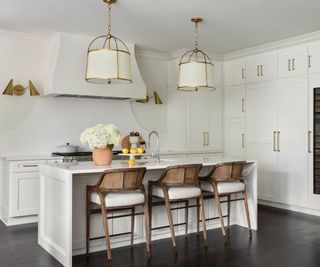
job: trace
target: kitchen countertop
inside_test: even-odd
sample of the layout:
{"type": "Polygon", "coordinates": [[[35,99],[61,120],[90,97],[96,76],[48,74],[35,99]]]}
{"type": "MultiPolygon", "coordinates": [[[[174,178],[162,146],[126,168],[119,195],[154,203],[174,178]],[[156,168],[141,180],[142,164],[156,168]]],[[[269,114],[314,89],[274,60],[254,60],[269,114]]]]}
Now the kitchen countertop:
{"type": "MultiPolygon", "coordinates": [[[[135,167],[145,167],[149,170],[163,169],[174,165],[187,164],[200,163],[204,166],[211,166],[215,164],[224,162],[235,161],[239,160],[239,158],[226,157],[220,154],[219,155],[205,156],[194,156],[184,157],[173,159],[161,159],[159,163],[154,159],[146,159],[136,160],[136,164],[135,167]]],[[[58,169],[62,171],[66,171],[69,173],[73,174],[96,173],[100,173],[106,170],[124,168],[128,168],[128,160],[116,160],[110,165],[95,166],[92,162],[82,162],[60,163],[55,163],[41,164],[41,167],[58,169]]],[[[256,161],[251,160],[247,160],[248,163],[254,162],[256,161]]]]}
{"type": "Polygon", "coordinates": [[[58,156],[54,156],[50,154],[45,154],[41,155],[9,155],[1,156],[0,158],[10,161],[16,161],[33,160],[39,160],[56,159],[61,159],[64,157],[58,156]]]}

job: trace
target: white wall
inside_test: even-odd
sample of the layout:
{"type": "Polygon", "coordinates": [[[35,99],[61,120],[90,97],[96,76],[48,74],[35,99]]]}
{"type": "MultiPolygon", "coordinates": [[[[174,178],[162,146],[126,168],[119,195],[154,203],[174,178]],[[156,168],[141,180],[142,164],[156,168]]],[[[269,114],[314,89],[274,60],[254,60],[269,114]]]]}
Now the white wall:
{"type": "MultiPolygon", "coordinates": [[[[0,155],[33,154],[51,153],[57,146],[68,142],[79,145],[79,135],[84,128],[100,123],[115,123],[124,135],[133,130],[141,132],[146,139],[147,132],[155,128],[165,136],[166,132],[166,105],[140,104],[132,103],[132,108],[130,101],[123,101],[96,99],[30,97],[28,93],[21,97],[0,96],[0,155]]],[[[0,31],[0,91],[2,92],[10,79],[14,78],[15,82],[27,86],[29,79],[33,81],[41,93],[43,78],[47,63],[49,44],[46,40],[33,36],[0,31]]],[[[166,84],[165,61],[161,59],[139,56],[142,75],[148,87],[150,94],[154,89],[158,92],[164,103],[166,103],[166,84]]],[[[161,144],[165,145],[164,139],[161,144]]]]}

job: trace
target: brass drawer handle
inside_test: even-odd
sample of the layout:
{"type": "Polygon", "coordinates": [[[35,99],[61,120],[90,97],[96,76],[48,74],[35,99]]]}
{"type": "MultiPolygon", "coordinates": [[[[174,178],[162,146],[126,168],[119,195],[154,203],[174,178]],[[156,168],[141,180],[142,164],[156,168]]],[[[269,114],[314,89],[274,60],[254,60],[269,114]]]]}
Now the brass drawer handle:
{"type": "Polygon", "coordinates": [[[204,131],[203,134],[203,146],[206,146],[206,136],[204,131]]]}
{"type": "Polygon", "coordinates": [[[209,146],[209,132],[207,132],[207,146],[209,146]]]}
{"type": "Polygon", "coordinates": [[[242,70],[242,77],[241,75],[242,79],[245,79],[244,71],[245,71],[243,67],[242,70]]]}
{"type": "Polygon", "coordinates": [[[311,68],[311,55],[309,55],[308,58],[308,67],[311,68]]]}
{"type": "Polygon", "coordinates": [[[308,153],[312,153],[311,148],[311,131],[308,131],[308,153]]]}
{"type": "Polygon", "coordinates": [[[294,72],[295,68],[295,59],[293,57],[292,62],[292,69],[294,72]]]}
{"type": "Polygon", "coordinates": [[[260,68],[260,75],[263,76],[263,65],[261,65],[260,68]]]}
{"type": "Polygon", "coordinates": [[[242,134],[242,148],[245,148],[245,134],[242,134]]]}
{"type": "Polygon", "coordinates": [[[245,100],[246,99],[242,98],[242,111],[244,114],[245,110],[245,100]]]}
{"type": "Polygon", "coordinates": [[[288,71],[291,71],[291,59],[288,59],[288,71]]]}
{"type": "Polygon", "coordinates": [[[273,131],[273,151],[276,152],[277,151],[276,148],[276,140],[275,142],[276,138],[276,131],[273,131]]]}
{"type": "Polygon", "coordinates": [[[277,138],[278,136],[277,141],[277,152],[280,152],[280,131],[277,132],[277,138]]]}
{"type": "Polygon", "coordinates": [[[257,75],[259,78],[260,74],[260,66],[258,64],[257,69],[257,75]]]}

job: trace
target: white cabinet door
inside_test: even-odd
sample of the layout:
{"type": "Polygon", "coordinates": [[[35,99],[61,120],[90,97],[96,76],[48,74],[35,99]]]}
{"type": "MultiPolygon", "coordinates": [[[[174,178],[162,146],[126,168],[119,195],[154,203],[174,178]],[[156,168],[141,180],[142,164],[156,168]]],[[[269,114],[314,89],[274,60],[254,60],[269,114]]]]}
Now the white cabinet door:
{"type": "Polygon", "coordinates": [[[206,150],[216,150],[221,151],[222,149],[222,91],[221,87],[217,87],[216,90],[207,92],[207,110],[208,118],[206,150]]]}
{"type": "Polygon", "coordinates": [[[213,60],[215,61],[213,61],[214,67],[214,83],[215,87],[219,87],[222,86],[222,64],[223,66],[222,62],[218,61],[213,60]]]}
{"type": "Polygon", "coordinates": [[[277,53],[273,52],[271,53],[266,53],[246,58],[246,79],[247,83],[262,81],[273,80],[277,78],[277,53]]]}
{"type": "Polygon", "coordinates": [[[309,44],[308,51],[309,49],[308,61],[309,73],[311,74],[320,72],[320,42],[315,43],[309,44]]]}
{"type": "Polygon", "coordinates": [[[277,160],[277,152],[275,152],[274,135],[277,125],[277,80],[247,85],[246,96],[246,159],[256,159],[258,162],[258,198],[271,201],[274,200],[276,193],[276,180],[277,176],[276,172],[277,160]]]}
{"type": "Polygon", "coordinates": [[[307,146],[308,136],[308,77],[304,76],[290,78],[279,80],[278,97],[278,150],[278,174],[279,190],[277,198],[281,203],[304,206],[307,204],[308,166],[308,150],[307,146]]]}
{"type": "Polygon", "coordinates": [[[225,120],[224,133],[224,153],[229,156],[236,157],[243,159],[245,159],[245,120],[241,118],[242,119],[237,119],[229,118],[225,120]]]}
{"type": "Polygon", "coordinates": [[[240,85],[236,86],[224,87],[224,114],[225,118],[244,118],[245,114],[245,86],[244,85],[240,85]]]}
{"type": "Polygon", "coordinates": [[[291,48],[280,50],[278,56],[278,66],[279,78],[294,76],[307,74],[308,72],[308,59],[307,46],[305,45],[301,45],[303,46],[298,46],[291,48]]]}
{"type": "Polygon", "coordinates": [[[224,84],[228,86],[243,84],[245,83],[245,61],[242,59],[238,60],[234,60],[228,61],[224,63],[224,84]]]}
{"type": "Polygon", "coordinates": [[[208,91],[199,91],[197,92],[192,92],[188,93],[188,117],[187,122],[188,126],[187,128],[188,148],[191,150],[201,150],[205,149],[207,143],[207,139],[208,111],[208,91]]]}
{"type": "Polygon", "coordinates": [[[13,179],[12,187],[11,202],[10,216],[13,217],[35,215],[38,213],[39,201],[39,172],[26,172],[24,173],[15,173],[12,175],[13,179]]]}
{"type": "Polygon", "coordinates": [[[176,87],[169,87],[167,91],[167,112],[168,134],[168,147],[173,150],[186,150],[186,134],[187,130],[186,123],[186,119],[187,94],[184,92],[178,91],[176,87]]]}

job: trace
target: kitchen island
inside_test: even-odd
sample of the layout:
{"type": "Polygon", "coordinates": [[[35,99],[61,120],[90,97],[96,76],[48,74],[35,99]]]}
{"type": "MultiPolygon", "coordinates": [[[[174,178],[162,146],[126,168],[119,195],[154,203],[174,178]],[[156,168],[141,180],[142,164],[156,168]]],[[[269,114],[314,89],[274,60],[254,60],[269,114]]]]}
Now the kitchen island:
{"type": "MultiPolygon", "coordinates": [[[[112,166],[94,166],[92,162],[47,164],[40,165],[40,202],[38,236],[38,243],[49,253],[65,266],[72,266],[72,256],[85,253],[85,213],[86,185],[94,185],[104,170],[110,169],[127,168],[128,164],[126,160],[113,161],[112,166]]],[[[219,163],[240,160],[220,155],[214,155],[208,157],[198,156],[173,159],[163,159],[159,162],[153,159],[137,160],[136,167],[146,167],[147,171],[144,181],[145,186],[148,180],[157,180],[166,167],[179,164],[203,163],[201,174],[207,174],[212,166],[219,163]]],[[[252,229],[257,230],[257,168],[256,161],[250,160],[244,168],[244,177],[247,188],[252,229]]],[[[231,203],[231,224],[247,227],[246,219],[242,201],[231,203]]],[[[130,226],[130,217],[110,220],[109,228],[112,235],[123,232],[129,232],[130,226]]],[[[167,219],[164,207],[160,206],[153,209],[153,227],[168,225],[167,219]]],[[[104,235],[100,214],[91,217],[91,228],[92,236],[100,236],[104,235]]],[[[144,236],[142,216],[136,216],[135,231],[135,243],[144,242],[144,236]]],[[[111,237],[111,248],[130,245],[130,235],[111,237]]],[[[205,202],[205,218],[217,216],[212,199],[205,202]]],[[[196,212],[194,208],[189,210],[189,232],[196,232],[196,212]]],[[[169,228],[152,231],[152,240],[170,237],[169,228]]],[[[105,239],[91,241],[90,251],[105,250],[105,239]]],[[[184,210],[173,210],[174,223],[184,223],[184,210]]],[[[219,220],[207,221],[207,229],[220,227],[219,220]]],[[[184,234],[184,226],[178,226],[176,230],[176,235],[184,234]]]]}

